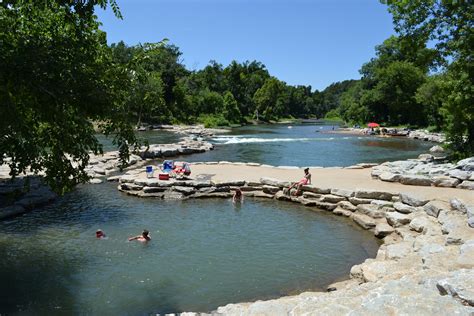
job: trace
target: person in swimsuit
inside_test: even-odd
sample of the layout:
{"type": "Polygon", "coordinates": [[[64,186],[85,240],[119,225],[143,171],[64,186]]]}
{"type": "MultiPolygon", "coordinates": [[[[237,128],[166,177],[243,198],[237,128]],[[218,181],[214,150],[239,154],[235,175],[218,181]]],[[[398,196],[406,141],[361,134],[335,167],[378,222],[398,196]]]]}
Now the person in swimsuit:
{"type": "Polygon", "coordinates": [[[243,202],[243,196],[242,192],[240,188],[237,188],[235,191],[233,198],[233,203],[239,203],[243,202]]]}
{"type": "Polygon", "coordinates": [[[309,168],[305,168],[304,171],[305,174],[303,178],[299,181],[292,184],[289,188],[290,191],[290,193],[292,188],[296,187],[297,190],[296,191],[294,195],[298,195],[301,193],[301,189],[303,185],[311,184],[311,175],[309,171],[309,168]]]}
{"type": "Polygon", "coordinates": [[[134,237],[131,237],[127,240],[130,241],[136,240],[142,242],[147,242],[151,240],[151,239],[149,235],[149,231],[145,229],[146,230],[143,230],[142,234],[134,237]]]}

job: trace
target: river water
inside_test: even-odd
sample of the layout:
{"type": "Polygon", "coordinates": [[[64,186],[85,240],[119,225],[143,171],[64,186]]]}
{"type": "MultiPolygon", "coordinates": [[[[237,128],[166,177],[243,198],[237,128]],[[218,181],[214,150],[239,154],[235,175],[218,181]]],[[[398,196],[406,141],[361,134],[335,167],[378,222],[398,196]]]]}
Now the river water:
{"type": "MultiPolygon", "coordinates": [[[[270,298],[324,288],[328,284],[347,276],[351,266],[375,255],[379,242],[371,234],[354,225],[350,220],[290,203],[248,199],[240,206],[235,206],[228,200],[167,201],[129,197],[117,191],[115,183],[81,186],[49,206],[7,221],[0,222],[0,314],[122,314],[137,315],[189,311],[209,311],[228,303],[270,298]],[[152,241],[147,244],[127,241],[127,237],[138,234],[145,228],[151,231],[152,241]],[[99,227],[107,233],[109,239],[97,240],[93,235],[99,227]]],[[[275,165],[324,166],[348,165],[356,163],[411,158],[426,150],[431,144],[416,141],[339,135],[322,133],[332,126],[283,126],[243,127],[228,134],[212,137],[217,149],[211,152],[187,157],[188,161],[251,161],[275,165]]],[[[177,141],[177,135],[151,132],[148,136],[158,142],[177,141]]]]}

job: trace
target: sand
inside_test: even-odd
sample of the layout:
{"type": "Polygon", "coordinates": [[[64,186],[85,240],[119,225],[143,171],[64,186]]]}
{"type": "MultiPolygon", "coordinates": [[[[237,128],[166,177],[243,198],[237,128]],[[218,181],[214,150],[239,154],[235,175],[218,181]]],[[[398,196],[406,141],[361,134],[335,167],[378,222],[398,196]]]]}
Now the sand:
{"type": "MultiPolygon", "coordinates": [[[[361,169],[327,168],[310,169],[312,176],[312,184],[323,187],[354,190],[365,189],[387,191],[395,193],[408,193],[429,200],[436,199],[448,202],[453,198],[458,198],[469,204],[474,204],[474,192],[469,190],[450,188],[419,186],[405,185],[398,183],[385,182],[371,178],[371,168],[361,169]]],[[[225,164],[211,165],[192,165],[192,174],[193,178],[204,178],[209,180],[222,181],[236,180],[259,181],[261,177],[269,177],[289,181],[299,181],[303,176],[303,169],[286,169],[273,167],[238,165],[225,164]]]]}

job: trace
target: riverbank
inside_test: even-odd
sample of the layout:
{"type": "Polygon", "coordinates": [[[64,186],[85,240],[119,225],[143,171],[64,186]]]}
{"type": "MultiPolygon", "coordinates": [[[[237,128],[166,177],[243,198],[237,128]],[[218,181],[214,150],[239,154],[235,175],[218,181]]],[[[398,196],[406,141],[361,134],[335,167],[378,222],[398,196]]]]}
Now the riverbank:
{"type": "Polygon", "coordinates": [[[310,169],[314,183],[303,187],[302,197],[287,196],[283,189],[302,176],[302,168],[264,166],[256,164],[222,162],[218,163],[199,163],[193,165],[193,180],[181,180],[163,181],[148,178],[139,169],[122,178],[118,188],[129,194],[145,197],[163,198],[166,190],[175,194],[167,197],[174,199],[215,197],[230,198],[233,191],[239,186],[247,197],[287,200],[307,206],[308,210],[330,212],[336,215],[348,217],[363,228],[371,231],[384,242],[375,257],[353,267],[348,280],[330,285],[327,292],[308,292],[297,295],[266,301],[232,304],[220,307],[211,314],[221,315],[269,315],[306,314],[337,315],[353,313],[368,314],[374,313],[431,315],[442,311],[447,314],[471,315],[474,311],[474,198],[472,191],[452,188],[409,186],[391,182],[383,182],[371,178],[371,167],[359,169],[330,168],[310,169]],[[140,190],[145,194],[137,194],[140,190]]]}
{"type": "Polygon", "coordinates": [[[389,132],[382,134],[371,134],[373,131],[369,128],[339,128],[335,130],[326,132],[331,133],[353,135],[369,135],[381,137],[405,137],[413,139],[416,139],[438,143],[445,143],[446,139],[445,135],[441,133],[433,133],[423,129],[406,131],[400,130],[394,128],[386,127],[388,128],[382,127],[389,132]]]}

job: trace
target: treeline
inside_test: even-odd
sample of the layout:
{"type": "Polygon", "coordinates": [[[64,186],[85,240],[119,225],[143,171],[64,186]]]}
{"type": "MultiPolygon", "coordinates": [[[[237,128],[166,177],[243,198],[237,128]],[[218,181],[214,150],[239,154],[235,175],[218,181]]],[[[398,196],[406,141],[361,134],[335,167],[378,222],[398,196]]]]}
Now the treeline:
{"type": "Polygon", "coordinates": [[[460,158],[474,155],[474,88],[473,81],[474,69],[473,65],[474,37],[473,27],[474,7],[467,1],[389,1],[388,7],[393,16],[394,23],[398,36],[392,36],[376,47],[376,57],[363,65],[360,71],[362,78],[340,96],[339,105],[330,115],[340,117],[347,122],[363,124],[373,121],[387,125],[406,125],[416,127],[427,127],[433,131],[446,131],[450,148],[454,157],[460,158]],[[426,47],[429,42],[432,48],[426,47]]]}
{"type": "Polygon", "coordinates": [[[197,71],[188,71],[180,61],[181,53],[177,46],[162,43],[128,46],[122,42],[110,46],[114,62],[129,73],[130,82],[124,87],[130,115],[136,124],[147,123],[204,123],[209,126],[239,124],[258,119],[262,121],[274,121],[283,118],[321,118],[330,110],[339,107],[339,95],[354,81],[349,81],[332,85],[322,92],[312,90],[311,86],[291,86],[270,75],[264,64],[257,61],[239,63],[234,61],[225,67],[215,61],[210,61],[206,67],[197,71]]]}

